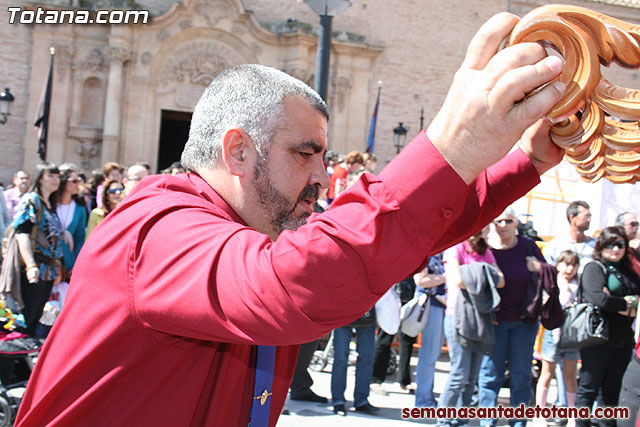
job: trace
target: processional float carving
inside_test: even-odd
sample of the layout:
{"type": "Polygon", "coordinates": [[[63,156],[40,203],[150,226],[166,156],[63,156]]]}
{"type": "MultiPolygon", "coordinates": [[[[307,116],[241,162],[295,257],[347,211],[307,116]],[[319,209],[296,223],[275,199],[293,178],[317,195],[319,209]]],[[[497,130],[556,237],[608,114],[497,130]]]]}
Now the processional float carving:
{"type": "Polygon", "coordinates": [[[560,118],[580,107],[576,114],[552,127],[551,136],[553,142],[566,150],[566,159],[573,164],[584,181],[594,182],[604,177],[615,183],[634,183],[640,180],[640,90],[618,87],[601,75],[600,65],[607,66],[614,62],[625,68],[640,68],[640,27],[584,8],[566,5],[548,5],[536,9],[525,15],[513,30],[508,44],[523,42],[539,42],[556,49],[565,60],[565,67],[558,79],[567,85],[566,93],[549,114],[548,118],[560,118]]]}

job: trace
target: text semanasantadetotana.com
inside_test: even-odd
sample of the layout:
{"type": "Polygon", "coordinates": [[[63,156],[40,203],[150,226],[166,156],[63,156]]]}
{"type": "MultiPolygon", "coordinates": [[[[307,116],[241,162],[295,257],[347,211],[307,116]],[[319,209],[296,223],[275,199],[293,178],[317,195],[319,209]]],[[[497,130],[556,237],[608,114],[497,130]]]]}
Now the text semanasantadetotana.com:
{"type": "Polygon", "coordinates": [[[94,12],[86,10],[47,10],[39,6],[33,10],[27,10],[17,7],[7,7],[10,14],[9,21],[10,25],[15,23],[26,24],[128,24],[147,23],[149,18],[149,11],[145,10],[99,10],[94,12]]]}
{"type": "Polygon", "coordinates": [[[446,407],[440,408],[424,407],[402,408],[402,419],[437,419],[503,419],[558,418],[565,419],[569,418],[584,419],[608,419],[629,418],[629,409],[625,407],[598,407],[592,412],[588,407],[576,408],[558,407],[554,405],[550,407],[543,407],[537,406],[529,407],[522,404],[518,407],[505,407],[501,405],[494,407],[446,407]]]}

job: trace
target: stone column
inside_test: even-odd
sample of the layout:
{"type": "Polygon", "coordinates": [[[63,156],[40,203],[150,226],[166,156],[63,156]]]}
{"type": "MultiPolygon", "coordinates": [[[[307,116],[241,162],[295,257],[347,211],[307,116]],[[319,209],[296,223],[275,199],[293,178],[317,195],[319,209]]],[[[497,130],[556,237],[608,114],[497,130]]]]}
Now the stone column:
{"type": "Polygon", "coordinates": [[[120,122],[122,99],[123,66],[125,62],[129,60],[131,56],[131,52],[125,48],[112,46],[106,49],[106,55],[109,60],[110,64],[106,95],[105,112],[104,116],[101,160],[103,164],[110,161],[118,161],[120,138],[120,122]]]}

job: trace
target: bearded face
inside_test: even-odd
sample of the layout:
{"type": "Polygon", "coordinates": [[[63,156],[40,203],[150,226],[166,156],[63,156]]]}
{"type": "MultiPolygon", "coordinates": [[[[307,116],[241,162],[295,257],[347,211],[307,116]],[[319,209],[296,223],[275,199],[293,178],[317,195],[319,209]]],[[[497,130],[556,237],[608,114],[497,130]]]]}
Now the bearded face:
{"type": "Polygon", "coordinates": [[[311,199],[318,200],[319,194],[320,186],[307,184],[295,200],[292,199],[276,188],[272,179],[268,161],[259,156],[254,165],[254,188],[258,196],[258,201],[261,209],[263,210],[277,234],[285,230],[290,230],[294,231],[306,223],[309,213],[305,212],[300,216],[296,216],[294,212],[296,207],[301,201],[311,199]]]}

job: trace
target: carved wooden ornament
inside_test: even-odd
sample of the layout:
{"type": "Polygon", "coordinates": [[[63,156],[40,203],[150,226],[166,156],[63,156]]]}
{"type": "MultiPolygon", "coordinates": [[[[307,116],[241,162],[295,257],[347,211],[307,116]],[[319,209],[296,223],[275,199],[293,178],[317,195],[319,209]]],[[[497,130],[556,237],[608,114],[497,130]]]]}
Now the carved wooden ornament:
{"type": "Polygon", "coordinates": [[[625,68],[640,68],[640,27],[584,8],[566,5],[548,5],[536,9],[525,15],[513,30],[508,44],[523,42],[541,42],[556,49],[564,59],[565,65],[562,73],[557,79],[567,84],[566,94],[547,116],[553,119],[562,117],[579,107],[578,113],[552,127],[551,136],[553,142],[566,150],[566,159],[572,163],[585,181],[594,182],[604,177],[615,183],[634,183],[640,180],[640,90],[616,86],[601,75],[600,65],[609,66],[613,61],[625,68]]]}

